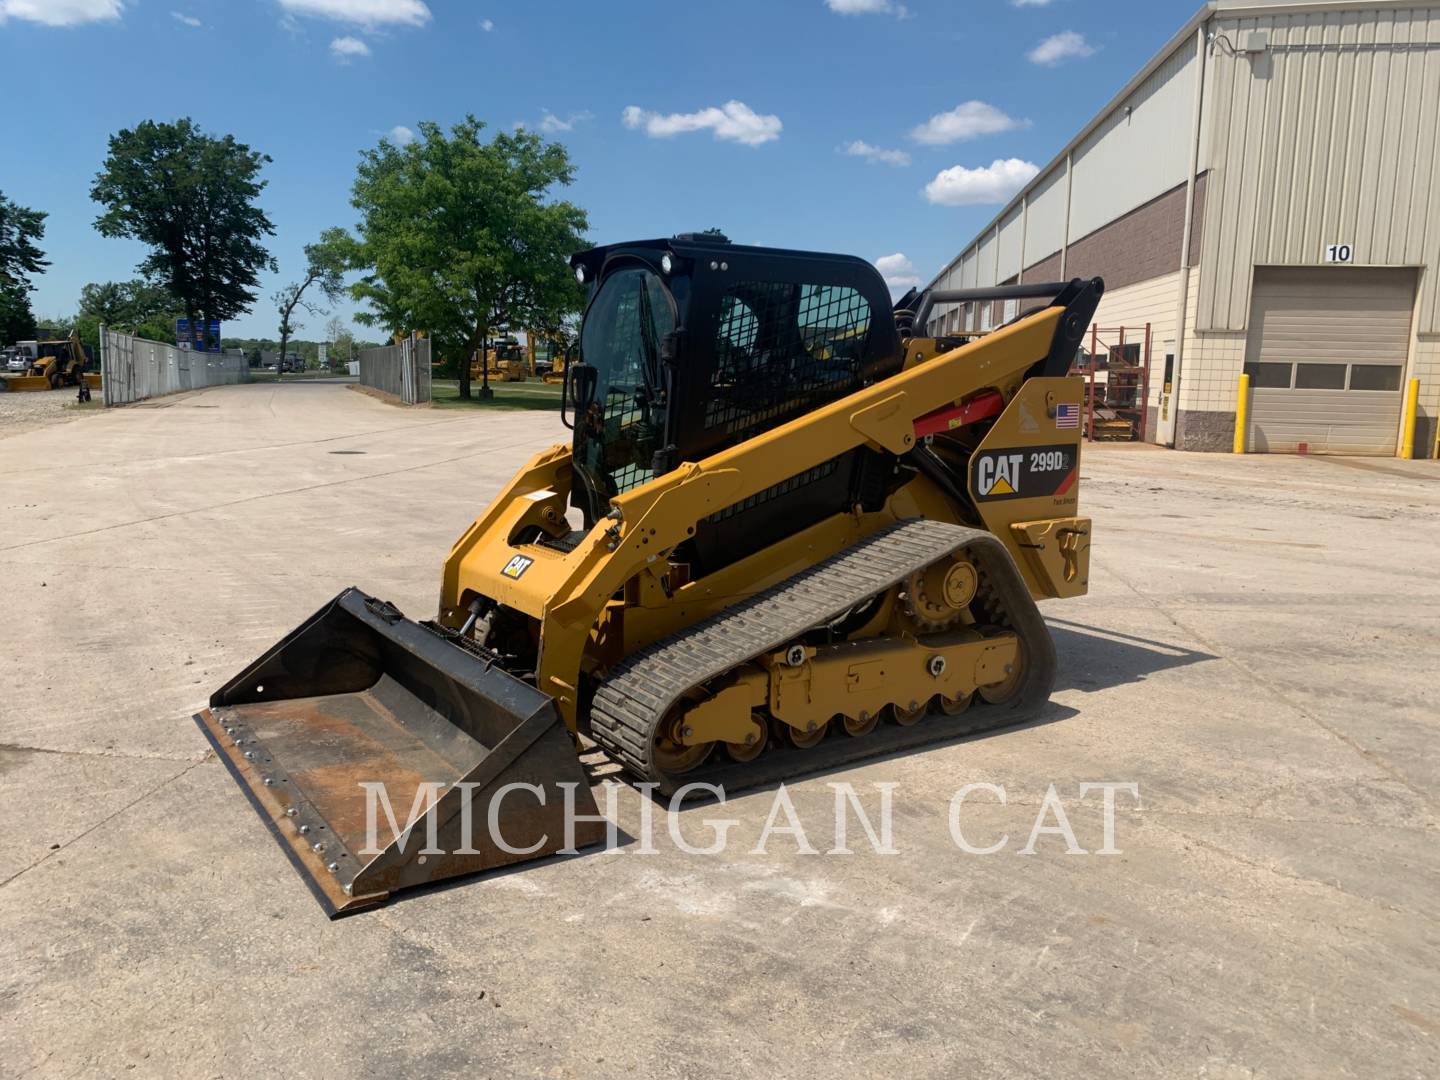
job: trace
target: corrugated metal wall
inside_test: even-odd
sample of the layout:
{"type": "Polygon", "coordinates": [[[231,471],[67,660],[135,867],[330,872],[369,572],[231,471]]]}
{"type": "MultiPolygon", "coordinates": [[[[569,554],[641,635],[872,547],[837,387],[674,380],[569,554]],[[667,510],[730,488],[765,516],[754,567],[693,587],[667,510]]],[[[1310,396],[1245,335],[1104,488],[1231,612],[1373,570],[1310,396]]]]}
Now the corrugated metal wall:
{"type": "Polygon", "coordinates": [[[1026,267],[1037,263],[1058,251],[1062,245],[1065,224],[1066,198],[1065,173],[1063,164],[1046,176],[1029,195],[1027,207],[1023,262],[1026,267]]]}
{"type": "Polygon", "coordinates": [[[977,237],[958,258],[964,287],[983,287],[1003,281],[1074,241],[1184,182],[1193,109],[1195,53],[1193,40],[1187,39],[1074,151],[1069,233],[1066,238],[1066,166],[1062,157],[1036,181],[1027,198],[1018,196],[1005,210],[999,225],[1000,262],[997,275],[995,224],[977,237]]]}
{"type": "Polygon", "coordinates": [[[1185,182],[1192,126],[1196,59],[1193,42],[1187,42],[1161,64],[1119,110],[1112,112],[1073,154],[1069,241],[1075,241],[1159,195],[1185,182]]]}
{"type": "Polygon", "coordinates": [[[1204,155],[1212,170],[1208,180],[1196,329],[1244,330],[1249,312],[1253,265],[1262,264],[1321,265],[1327,244],[1353,244],[1356,264],[1424,265],[1416,329],[1421,334],[1440,333],[1440,304],[1434,274],[1440,251],[1440,89],[1440,8],[1428,7],[1217,17],[1212,26],[1238,47],[1253,30],[1269,33],[1266,52],[1232,57],[1219,48],[1211,57],[1206,112],[1212,119],[1204,155]]]}
{"type": "Polygon", "coordinates": [[[996,275],[998,281],[1005,281],[1017,276],[1021,267],[1022,221],[1021,208],[1017,207],[1008,213],[999,226],[998,255],[998,267],[996,275]]]}
{"type": "Polygon", "coordinates": [[[101,343],[102,397],[106,406],[126,404],[178,392],[250,381],[250,370],[246,357],[183,350],[173,345],[155,342],[102,327],[101,343]]]}
{"type": "Polygon", "coordinates": [[[396,396],[406,405],[431,402],[431,341],[413,334],[397,344],[361,350],[358,355],[358,373],[361,384],[396,396]]]}

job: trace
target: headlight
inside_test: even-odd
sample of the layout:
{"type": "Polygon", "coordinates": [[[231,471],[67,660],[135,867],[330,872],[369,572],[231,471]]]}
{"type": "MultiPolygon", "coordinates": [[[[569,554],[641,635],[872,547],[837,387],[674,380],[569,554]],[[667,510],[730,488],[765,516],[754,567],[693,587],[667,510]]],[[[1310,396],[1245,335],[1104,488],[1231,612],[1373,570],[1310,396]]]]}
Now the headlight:
{"type": "Polygon", "coordinates": [[[673,260],[671,254],[667,252],[662,255],[660,261],[660,265],[662,270],[666,275],[670,275],[673,271],[673,260]]]}
{"type": "Polygon", "coordinates": [[[584,284],[586,277],[583,265],[577,265],[575,269],[575,275],[577,282],[584,284]]]}

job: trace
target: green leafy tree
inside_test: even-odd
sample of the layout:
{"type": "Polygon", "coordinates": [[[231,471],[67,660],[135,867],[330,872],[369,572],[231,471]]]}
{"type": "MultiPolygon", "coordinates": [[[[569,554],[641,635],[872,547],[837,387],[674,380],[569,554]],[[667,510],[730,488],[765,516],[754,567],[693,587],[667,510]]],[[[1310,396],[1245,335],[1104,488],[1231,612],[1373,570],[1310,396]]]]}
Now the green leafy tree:
{"type": "Polygon", "coordinates": [[[572,183],[574,169],[565,148],[526,131],[500,132],[483,142],[484,124],[469,115],[447,133],[433,122],[421,122],[417,139],[402,147],[386,141],[363,153],[351,199],[361,218],[355,264],[373,270],[352,289],[352,295],[372,305],[363,322],[397,332],[418,328],[429,331],[442,356],[460,355],[460,397],[470,398],[469,357],[500,328],[558,323],[566,311],[577,310],[582,296],[568,266],[568,256],[581,247],[588,222],[584,211],[570,202],[553,199],[554,190],[572,183]]]}
{"type": "MultiPolygon", "coordinates": [[[[294,318],[298,309],[315,316],[322,316],[328,313],[314,301],[314,292],[307,298],[306,293],[313,288],[332,304],[339,299],[344,287],[344,275],[354,256],[354,243],[342,228],[331,228],[322,232],[319,242],[304,247],[306,263],[302,278],[277,291],[272,298],[279,312],[280,353],[283,360],[291,334],[304,325],[294,318]]],[[[282,373],[283,363],[277,371],[277,379],[282,373]]]]}
{"type": "Polygon", "coordinates": [[[271,159],[229,136],[214,137],[186,118],[172,123],[143,122],[110,137],[107,157],[90,193],[106,210],[95,222],[102,236],[137,239],[151,249],[139,270],[175,295],[193,331],[207,319],[225,320],[247,312],[254,303],[259,271],[276,267],[262,241],[275,230],[256,201],[265,184],[258,174],[271,159]]]}
{"type": "Polygon", "coordinates": [[[337,315],[330,319],[326,327],[326,335],[329,347],[327,352],[329,361],[332,366],[343,364],[353,356],[355,349],[355,340],[353,332],[341,317],[337,315]]]}
{"type": "Polygon", "coordinates": [[[128,281],[91,283],[81,289],[77,327],[85,344],[98,349],[98,327],[102,324],[149,340],[169,342],[175,333],[175,320],[183,314],[182,303],[162,285],[138,279],[128,281]]]}
{"type": "Polygon", "coordinates": [[[38,245],[44,234],[46,213],[19,206],[0,192],[0,344],[34,337],[37,327],[29,297],[31,290],[30,275],[42,272],[49,265],[38,245]]]}
{"type": "Polygon", "coordinates": [[[0,343],[12,343],[20,340],[33,339],[36,335],[36,320],[30,304],[28,288],[5,283],[0,285],[0,343]]]}

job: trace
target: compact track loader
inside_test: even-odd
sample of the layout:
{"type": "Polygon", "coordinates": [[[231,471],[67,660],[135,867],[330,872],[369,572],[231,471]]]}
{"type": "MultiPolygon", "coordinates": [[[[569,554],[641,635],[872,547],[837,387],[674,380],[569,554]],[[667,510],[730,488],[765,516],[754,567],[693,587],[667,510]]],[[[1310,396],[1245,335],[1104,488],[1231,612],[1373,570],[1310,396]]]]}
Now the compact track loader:
{"type": "Polygon", "coordinates": [[[571,260],[588,293],[576,361],[566,366],[562,413],[573,439],[535,455],[455,543],[444,564],[437,617],[421,623],[355,588],[347,589],[217,693],[196,720],[331,915],[380,901],[398,889],[584,846],[602,837],[597,821],[566,826],[566,812],[596,814],[580,753],[601,750],[635,779],[668,794],[690,780],[744,787],[1025,720],[1049,699],[1056,659],[1035,600],[1085,593],[1092,529],[1078,513],[1081,380],[1064,377],[1104,288],[1099,280],[906,295],[896,306],[874,267],[854,257],[740,246],[708,233],[594,248],[571,260]],[[1030,298],[1041,302],[978,340],[924,336],[934,303],[1003,303],[1030,298]],[[377,784],[404,821],[374,842],[377,784]]]}

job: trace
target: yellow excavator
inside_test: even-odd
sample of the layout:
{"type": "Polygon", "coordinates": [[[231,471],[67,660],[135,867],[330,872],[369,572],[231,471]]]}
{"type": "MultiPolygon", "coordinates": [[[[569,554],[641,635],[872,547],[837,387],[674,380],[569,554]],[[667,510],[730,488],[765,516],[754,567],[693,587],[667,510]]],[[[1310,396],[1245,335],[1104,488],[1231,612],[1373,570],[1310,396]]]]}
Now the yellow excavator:
{"type": "Polygon", "coordinates": [[[1092,527],[1078,509],[1081,380],[1065,376],[1104,289],[1100,279],[909,294],[896,304],[876,269],[856,257],[734,245],[715,232],[597,247],[573,256],[572,267],[588,291],[576,360],[566,368],[561,413],[572,438],[534,455],[455,543],[444,563],[437,614],[415,622],[386,602],[349,587],[215,694],[196,721],[331,916],[380,902],[397,890],[597,843],[603,836],[583,759],[615,762],[645,792],[673,793],[691,781],[741,788],[1018,723],[1047,704],[1057,659],[1035,601],[1086,592],[1092,527]],[[925,336],[933,303],[1013,298],[1039,301],[1004,327],[971,342],[925,336]],[[408,817],[376,840],[377,791],[408,817]]]}

